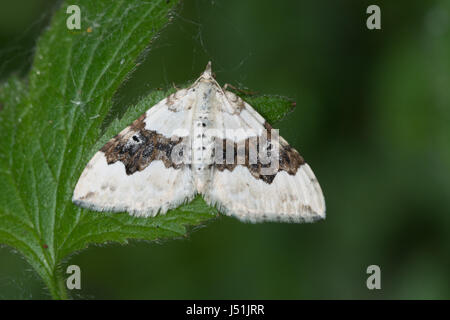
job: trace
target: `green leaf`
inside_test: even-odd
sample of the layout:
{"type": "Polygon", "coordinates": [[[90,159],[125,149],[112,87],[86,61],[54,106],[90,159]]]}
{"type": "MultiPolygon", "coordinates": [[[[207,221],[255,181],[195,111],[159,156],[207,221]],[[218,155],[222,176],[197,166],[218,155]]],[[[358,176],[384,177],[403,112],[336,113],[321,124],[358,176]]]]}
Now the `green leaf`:
{"type": "Polygon", "coordinates": [[[250,96],[242,96],[243,99],[251,105],[255,107],[260,114],[271,124],[275,123],[279,121],[295,108],[296,104],[291,99],[284,97],[276,95],[254,95],[250,96]]]}
{"type": "MultiPolygon", "coordinates": [[[[82,170],[90,158],[105,142],[130,123],[151,106],[174,90],[155,91],[128,110],[120,120],[116,119],[107,125],[103,133],[101,129],[112,106],[112,98],[117,88],[136,65],[136,61],[158,32],[169,20],[169,12],[173,9],[174,1],[159,0],[149,1],[135,0],[119,1],[95,0],[70,1],[70,5],[76,4],[81,8],[82,30],[72,32],[66,28],[66,3],[56,12],[51,24],[39,40],[27,83],[13,77],[0,86],[0,205],[0,242],[15,248],[22,253],[46,284],[53,299],[67,298],[60,265],[70,254],[85,248],[90,244],[111,242],[126,243],[129,239],[158,240],[184,236],[190,228],[216,216],[218,211],[207,206],[201,197],[166,214],[147,219],[132,217],[125,213],[116,214],[92,212],[73,205],[71,201],[72,192],[82,170]]],[[[267,96],[245,98],[271,122],[278,120],[293,107],[287,99],[267,96]]]]}

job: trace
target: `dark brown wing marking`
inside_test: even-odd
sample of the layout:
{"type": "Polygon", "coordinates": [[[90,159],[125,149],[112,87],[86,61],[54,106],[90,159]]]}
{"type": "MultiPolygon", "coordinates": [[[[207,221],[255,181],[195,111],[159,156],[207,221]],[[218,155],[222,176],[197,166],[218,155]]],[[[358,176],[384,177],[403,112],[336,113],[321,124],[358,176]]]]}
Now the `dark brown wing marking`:
{"type": "Polygon", "coordinates": [[[104,152],[108,164],[112,164],[120,160],[125,166],[127,175],[131,175],[137,171],[142,171],[154,160],[162,160],[166,168],[172,167],[177,169],[183,165],[182,163],[177,164],[173,162],[171,156],[173,148],[182,141],[182,138],[168,138],[154,131],[145,129],[145,114],[136,120],[127,128],[113,138],[100,149],[104,152]]]}
{"type": "MultiPolygon", "coordinates": [[[[262,174],[260,169],[270,167],[270,163],[266,164],[262,162],[259,158],[254,161],[250,165],[249,152],[250,145],[256,142],[253,140],[247,139],[245,142],[245,164],[239,164],[247,167],[250,172],[255,179],[260,179],[269,184],[273,181],[277,173],[281,171],[285,171],[291,175],[295,175],[299,167],[305,163],[303,157],[293,148],[282,139],[279,148],[279,165],[278,170],[276,173],[269,175],[262,174]]],[[[237,165],[237,151],[238,147],[237,143],[223,139],[217,143],[222,143],[223,156],[222,157],[223,161],[215,161],[215,167],[220,171],[228,170],[232,172],[237,165]],[[232,164],[225,163],[226,155],[226,149],[233,146],[234,154],[234,160],[232,164]]],[[[266,122],[264,126],[267,131],[267,139],[270,143],[270,130],[273,128],[266,122]]],[[[253,145],[252,147],[259,152],[261,146],[257,143],[256,147],[253,145]]]]}
{"type": "MultiPolygon", "coordinates": [[[[166,168],[172,167],[177,169],[185,164],[172,162],[172,152],[174,147],[184,140],[181,138],[168,138],[154,131],[145,129],[145,113],[128,127],[113,138],[100,149],[105,155],[108,164],[112,164],[120,160],[125,166],[127,175],[131,175],[137,171],[142,171],[154,160],[162,160],[166,168]]],[[[260,179],[270,184],[274,179],[277,173],[281,171],[285,171],[291,175],[295,175],[298,169],[305,161],[295,149],[282,140],[279,149],[279,166],[276,173],[268,175],[261,172],[263,168],[269,168],[271,163],[266,163],[257,158],[256,161],[250,161],[249,154],[250,146],[258,152],[262,146],[257,142],[248,138],[245,142],[245,155],[240,155],[245,157],[245,163],[239,165],[245,165],[255,179],[260,179]],[[257,143],[256,147],[252,144],[257,143]]],[[[221,171],[227,170],[232,171],[238,164],[238,144],[224,139],[215,143],[222,143],[222,147],[217,149],[223,150],[222,160],[215,159],[214,167],[221,171]],[[234,150],[234,157],[231,164],[225,163],[226,155],[226,150],[230,149],[234,150]]],[[[270,130],[272,127],[266,122],[265,127],[268,133],[267,139],[270,143],[270,130]]]]}

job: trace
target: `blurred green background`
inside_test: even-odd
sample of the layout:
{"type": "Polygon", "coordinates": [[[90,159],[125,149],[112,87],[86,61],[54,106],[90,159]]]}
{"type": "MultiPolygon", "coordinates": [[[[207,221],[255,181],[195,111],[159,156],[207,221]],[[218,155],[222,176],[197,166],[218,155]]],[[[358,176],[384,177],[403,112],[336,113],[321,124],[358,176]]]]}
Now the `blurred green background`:
{"type": "MultiPolygon", "coordinates": [[[[218,81],[246,87],[258,92],[284,95],[296,99],[297,108],[275,127],[309,162],[321,184],[327,204],[327,220],[313,224],[244,224],[233,218],[221,217],[183,239],[157,243],[134,242],[126,246],[115,245],[93,246],[68,259],[65,263],[80,265],[82,273],[82,290],[72,293],[76,298],[149,299],[295,299],[450,298],[450,1],[380,1],[328,0],[276,1],[262,0],[240,1],[197,0],[183,2],[170,25],[165,28],[140,67],[117,93],[115,108],[120,114],[152,89],[192,80],[203,70],[207,61],[212,60],[218,81]],[[366,28],[366,9],[371,3],[381,6],[382,30],[371,31],[366,28]],[[366,289],[366,268],[373,264],[380,265],[382,290],[366,289]]],[[[0,0],[0,81],[15,73],[25,76],[32,61],[33,48],[58,2],[46,0],[0,0]]],[[[0,298],[49,298],[43,285],[21,256],[6,247],[0,247],[0,298]]]]}

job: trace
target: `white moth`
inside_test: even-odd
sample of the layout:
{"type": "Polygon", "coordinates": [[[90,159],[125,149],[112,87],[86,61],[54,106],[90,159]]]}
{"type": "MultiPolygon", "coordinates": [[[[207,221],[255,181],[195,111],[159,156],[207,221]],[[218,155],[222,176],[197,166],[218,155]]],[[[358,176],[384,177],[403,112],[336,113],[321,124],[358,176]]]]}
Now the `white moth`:
{"type": "Polygon", "coordinates": [[[74,190],[73,201],[77,205],[99,211],[128,212],[133,215],[147,217],[165,213],[169,210],[191,200],[200,193],[208,204],[216,207],[224,214],[234,216],[244,221],[259,222],[265,221],[310,222],[325,218],[325,203],[321,189],[311,169],[299,154],[247,103],[233,93],[221,87],[212,76],[210,62],[205,71],[189,88],[179,90],[158,103],[107,143],[87,164],[74,190]]]}

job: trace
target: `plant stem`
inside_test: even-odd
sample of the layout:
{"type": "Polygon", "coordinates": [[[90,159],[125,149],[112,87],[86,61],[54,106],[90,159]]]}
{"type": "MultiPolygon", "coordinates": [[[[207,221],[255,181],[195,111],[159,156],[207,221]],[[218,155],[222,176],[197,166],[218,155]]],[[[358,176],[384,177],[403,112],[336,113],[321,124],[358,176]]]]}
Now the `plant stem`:
{"type": "Polygon", "coordinates": [[[69,298],[67,291],[65,280],[60,271],[59,268],[54,268],[53,277],[53,281],[50,282],[48,286],[53,300],[68,300],[69,298]]]}

